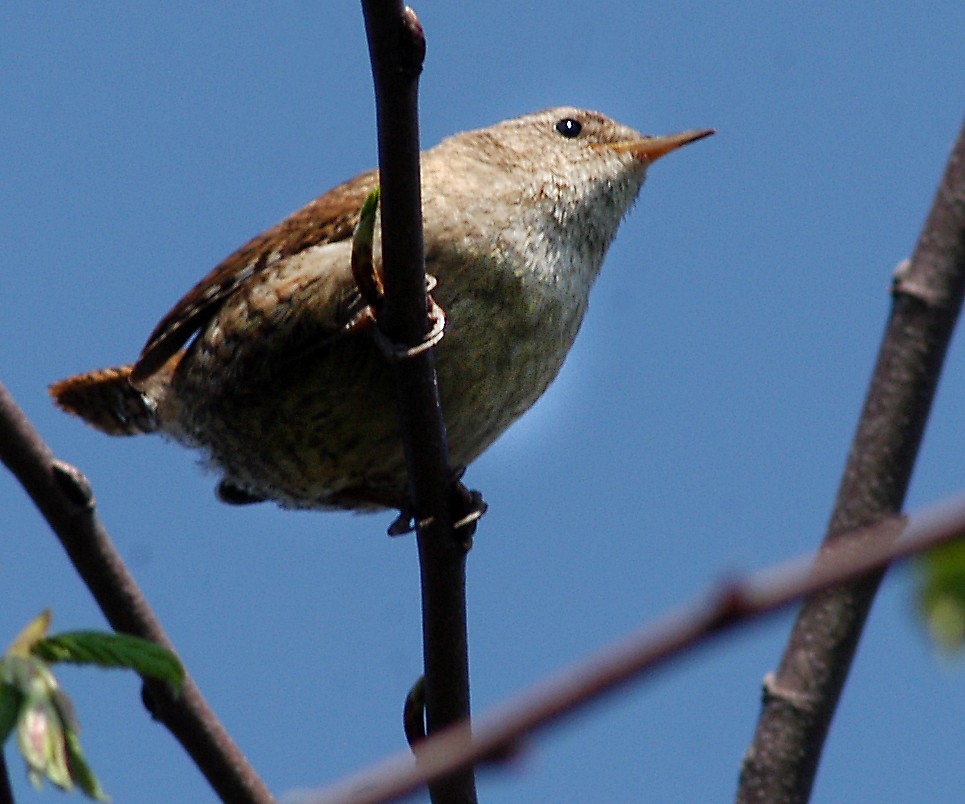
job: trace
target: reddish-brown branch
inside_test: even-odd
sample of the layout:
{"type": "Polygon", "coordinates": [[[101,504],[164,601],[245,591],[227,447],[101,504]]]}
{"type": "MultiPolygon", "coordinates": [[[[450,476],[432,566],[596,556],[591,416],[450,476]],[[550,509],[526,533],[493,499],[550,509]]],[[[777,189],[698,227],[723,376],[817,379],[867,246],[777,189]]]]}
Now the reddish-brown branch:
{"type": "MultiPolygon", "coordinates": [[[[893,306],[824,542],[832,545],[839,534],[901,510],[947,349],[965,292],[965,131],[963,127],[912,258],[896,273],[893,306]]],[[[808,800],[824,742],[872,602],[884,573],[878,571],[849,584],[807,599],[798,617],[776,675],[765,685],[763,708],[753,741],[743,763],[737,800],[741,802],[803,802],[808,800]]]]}
{"type": "MultiPolygon", "coordinates": [[[[469,716],[469,687],[465,597],[465,551],[453,532],[450,498],[453,481],[431,349],[395,364],[397,395],[414,512],[419,525],[417,534],[422,584],[426,719],[429,734],[469,716]]],[[[378,127],[383,263],[385,294],[379,325],[391,341],[408,347],[420,344],[429,330],[422,227],[417,92],[425,49],[425,37],[415,13],[397,0],[362,0],[374,79],[378,127]]],[[[433,783],[429,791],[434,802],[476,802],[474,778],[471,769],[433,783]]]]}
{"type": "Polygon", "coordinates": [[[375,804],[413,793],[434,777],[458,767],[510,757],[525,738],[602,699],[721,634],[787,607],[803,596],[825,590],[952,539],[965,536],[965,495],[906,518],[892,517],[872,526],[843,534],[834,545],[823,549],[817,558],[812,554],[744,579],[733,579],[718,586],[700,601],[657,620],[630,637],[500,706],[497,710],[474,721],[471,740],[465,723],[429,739],[419,749],[416,762],[406,755],[395,756],[359,774],[304,799],[306,804],[375,804]]]}
{"type": "MultiPolygon", "coordinates": [[[[146,638],[173,650],[171,643],[114,547],[95,510],[93,496],[85,478],[74,468],[57,460],[4,387],[0,384],[0,459],[19,480],[55,533],[110,624],[115,630],[146,638]]],[[[145,698],[153,715],[173,733],[223,800],[264,804],[272,801],[271,795],[206,703],[196,685],[187,677],[180,695],[176,697],[165,683],[149,679],[144,681],[145,698]]]]}

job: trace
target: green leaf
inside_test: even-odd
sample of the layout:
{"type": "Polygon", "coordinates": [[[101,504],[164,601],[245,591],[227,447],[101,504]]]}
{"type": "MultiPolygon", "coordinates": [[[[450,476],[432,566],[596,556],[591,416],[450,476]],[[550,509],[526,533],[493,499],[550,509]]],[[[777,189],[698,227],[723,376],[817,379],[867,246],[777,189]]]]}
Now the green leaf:
{"type": "Polygon", "coordinates": [[[83,755],[72,705],[48,667],[48,662],[66,662],[112,668],[129,668],[143,675],[163,680],[179,691],[184,679],[184,670],[174,654],[153,642],[129,635],[92,631],[69,632],[46,638],[51,613],[45,611],[28,625],[14,641],[6,655],[0,661],[0,736],[5,740],[15,725],[18,746],[27,764],[28,777],[35,786],[40,787],[44,778],[63,790],[71,790],[77,785],[88,797],[102,801],[109,800],[83,755]]]}
{"type": "Polygon", "coordinates": [[[375,309],[380,305],[384,292],[382,280],[375,266],[373,252],[374,232],[380,194],[380,187],[376,186],[366,198],[360,209],[359,218],[354,230],[352,239],[351,265],[353,277],[364,301],[375,309]]]}
{"type": "Polygon", "coordinates": [[[376,210],[380,197],[380,186],[377,185],[367,196],[360,209],[360,218],[370,220],[370,225],[374,226],[374,222],[376,210]]]}
{"type": "Polygon", "coordinates": [[[4,743],[17,722],[18,714],[24,698],[17,689],[11,684],[5,682],[0,685],[0,746],[4,743]]]}
{"type": "Polygon", "coordinates": [[[0,663],[0,671],[4,684],[8,685],[18,692],[23,698],[28,698],[33,694],[38,684],[42,685],[45,672],[49,672],[43,662],[32,656],[21,656],[17,654],[7,654],[0,663]]]}
{"type": "Polygon", "coordinates": [[[184,679],[184,670],[176,656],[166,649],[148,640],[130,635],[90,631],[78,631],[62,633],[36,642],[33,646],[33,654],[49,662],[67,662],[77,664],[91,664],[108,668],[129,668],[142,675],[166,681],[178,692],[184,679]]]}
{"type": "Polygon", "coordinates": [[[918,603],[921,614],[930,633],[939,646],[946,651],[960,650],[965,644],[965,540],[960,540],[932,549],[922,557],[919,563],[920,577],[918,593],[918,603]]]}
{"type": "Polygon", "coordinates": [[[358,250],[366,250],[371,255],[376,217],[380,195],[380,186],[376,186],[365,199],[359,211],[359,218],[353,236],[353,253],[358,250]]]}
{"type": "Polygon", "coordinates": [[[185,676],[179,662],[170,652],[148,641],[130,636],[96,632],[74,632],[46,638],[52,615],[46,610],[20,633],[0,662],[0,744],[5,741],[15,726],[17,745],[27,765],[27,775],[33,785],[40,789],[44,778],[66,792],[78,786],[88,797],[102,801],[109,800],[84,757],[77,732],[78,728],[72,705],[48,666],[52,660],[104,666],[133,668],[142,674],[162,678],[178,689],[185,676]]]}
{"type": "Polygon", "coordinates": [[[7,653],[24,657],[29,656],[34,644],[43,638],[46,634],[50,624],[52,616],[49,609],[46,609],[27,625],[15,639],[8,649],[7,653]]]}
{"type": "Polygon", "coordinates": [[[34,665],[30,683],[30,691],[25,696],[20,709],[17,724],[17,745],[28,766],[28,776],[32,784],[39,789],[44,777],[61,789],[72,790],[73,783],[67,763],[67,753],[65,741],[65,731],[68,726],[63,717],[61,708],[64,698],[53,675],[38,659],[27,659],[34,665]]]}
{"type": "Polygon", "coordinates": [[[77,733],[72,729],[66,729],[65,734],[65,742],[67,761],[73,781],[88,797],[101,801],[109,801],[110,799],[103,789],[83,755],[77,733]]]}
{"type": "Polygon", "coordinates": [[[104,801],[109,800],[83,756],[77,732],[78,728],[72,705],[43,659],[34,656],[24,657],[9,653],[0,663],[0,674],[4,682],[0,686],[0,726],[5,727],[4,738],[9,734],[10,725],[16,724],[17,745],[27,765],[27,774],[32,784],[39,789],[45,778],[62,790],[71,791],[76,785],[89,797],[104,801]]]}

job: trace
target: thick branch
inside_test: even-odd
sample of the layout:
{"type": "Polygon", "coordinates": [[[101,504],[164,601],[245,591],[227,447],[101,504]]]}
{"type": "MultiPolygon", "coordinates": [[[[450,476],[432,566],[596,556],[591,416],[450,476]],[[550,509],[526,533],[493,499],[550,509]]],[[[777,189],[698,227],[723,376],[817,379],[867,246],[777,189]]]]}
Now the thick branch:
{"type": "MultiPolygon", "coordinates": [[[[75,469],[57,460],[4,387],[0,384],[0,459],[19,480],[55,533],[110,624],[115,630],[149,639],[171,650],[172,645],[114,547],[95,510],[93,495],[83,475],[75,469]]],[[[175,697],[165,683],[148,679],[144,681],[145,698],[154,716],[174,734],[221,798],[226,801],[261,803],[273,801],[271,795],[206,703],[194,682],[187,676],[180,696],[175,697]]]]}
{"type": "MultiPolygon", "coordinates": [[[[896,272],[893,307],[824,542],[832,544],[838,534],[901,510],[946,352],[965,292],[965,127],[953,150],[932,208],[912,258],[896,272]]],[[[883,573],[877,571],[858,581],[807,599],[796,621],[776,676],[766,686],[763,707],[755,737],[744,759],[737,799],[741,802],[802,802],[809,799],[823,744],[869,610],[883,573]]]]}
{"type": "MultiPolygon", "coordinates": [[[[422,582],[426,712],[427,729],[430,734],[469,716],[469,690],[465,600],[465,553],[453,531],[450,498],[453,481],[431,349],[394,364],[401,426],[416,521],[422,582]]],[[[362,0],[376,94],[381,195],[382,247],[385,297],[379,325],[392,342],[409,346],[419,345],[430,328],[426,295],[420,181],[417,92],[426,43],[415,13],[396,0],[362,0]]],[[[434,802],[475,802],[475,784],[471,769],[436,783],[429,789],[434,802]]]]}

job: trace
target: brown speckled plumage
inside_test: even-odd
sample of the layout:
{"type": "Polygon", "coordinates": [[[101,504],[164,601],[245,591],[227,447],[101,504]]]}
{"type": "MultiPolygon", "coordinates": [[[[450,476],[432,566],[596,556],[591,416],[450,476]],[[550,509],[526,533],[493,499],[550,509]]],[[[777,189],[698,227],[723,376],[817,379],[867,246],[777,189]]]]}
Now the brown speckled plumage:
{"type": "MultiPolygon", "coordinates": [[[[58,404],[107,433],[122,434],[157,431],[204,452],[210,464],[222,474],[219,496],[233,504],[270,498],[288,507],[371,509],[405,506],[407,485],[390,370],[365,327],[348,326],[363,305],[350,266],[351,236],[363,201],[376,184],[378,174],[369,171],[333,189],[233,253],[186,294],[157,325],[135,364],[71,377],[50,387],[58,404]]],[[[439,282],[432,295],[448,316],[447,334],[436,348],[439,385],[453,466],[466,466],[536,401],[557,374],[581,324],[591,286],[620,221],[634,201],[652,159],[710,132],[689,132],[669,138],[647,138],[596,113],[560,107],[449,138],[423,155],[423,202],[427,269],[439,282]]],[[[377,227],[374,261],[381,262],[377,227]]]]}

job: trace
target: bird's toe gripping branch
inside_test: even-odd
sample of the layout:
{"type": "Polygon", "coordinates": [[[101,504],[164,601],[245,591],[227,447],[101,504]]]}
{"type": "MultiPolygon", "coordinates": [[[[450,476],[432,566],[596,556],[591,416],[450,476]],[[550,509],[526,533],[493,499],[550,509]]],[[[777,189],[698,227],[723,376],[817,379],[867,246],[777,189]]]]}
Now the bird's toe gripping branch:
{"type": "MultiPolygon", "coordinates": [[[[461,481],[462,469],[453,478],[451,487],[450,510],[453,521],[453,533],[467,553],[471,549],[477,521],[487,512],[488,507],[479,491],[467,488],[461,481]]],[[[415,511],[410,506],[400,510],[399,515],[387,530],[389,536],[398,536],[407,534],[432,524],[432,517],[419,519],[415,511]]]]}

